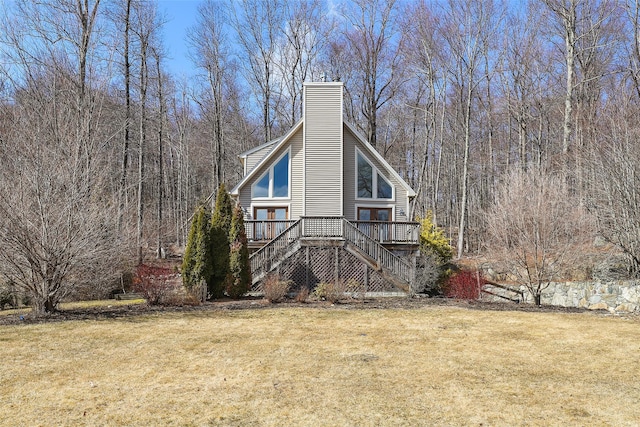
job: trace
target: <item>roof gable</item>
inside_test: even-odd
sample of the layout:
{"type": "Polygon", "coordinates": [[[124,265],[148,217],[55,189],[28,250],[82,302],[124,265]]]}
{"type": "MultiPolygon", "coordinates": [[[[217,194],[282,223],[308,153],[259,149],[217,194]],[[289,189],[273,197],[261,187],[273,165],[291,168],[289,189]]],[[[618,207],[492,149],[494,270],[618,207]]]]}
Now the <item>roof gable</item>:
{"type": "Polygon", "coordinates": [[[366,154],[370,155],[373,157],[382,165],[386,172],[393,176],[405,189],[408,197],[415,197],[416,193],[397,172],[384,158],[357,130],[353,125],[343,120],[344,124],[350,132],[366,151],[366,154]]]}
{"type": "MultiPolygon", "coordinates": [[[[266,155],[260,160],[255,165],[230,192],[233,195],[238,195],[239,190],[248,182],[252,179],[265,163],[271,161],[275,154],[279,152],[281,147],[288,143],[293,135],[295,135],[298,130],[302,129],[303,120],[301,119],[284,135],[280,138],[258,146],[241,154],[240,157],[244,157],[271,145],[273,146],[266,155]]],[[[406,190],[408,197],[415,197],[416,193],[397,172],[384,158],[357,130],[354,125],[350,124],[349,122],[343,121],[344,125],[368,155],[373,157],[382,165],[386,172],[393,176],[406,190]]]]}
{"type": "Polygon", "coordinates": [[[256,175],[257,171],[261,169],[261,166],[270,161],[283,145],[287,144],[292,136],[300,129],[302,128],[303,120],[301,119],[284,135],[278,139],[256,147],[241,154],[240,157],[250,154],[257,151],[262,148],[266,147],[270,144],[274,144],[269,152],[260,160],[254,166],[240,181],[230,192],[231,195],[238,195],[239,189],[241,188],[256,175]]]}

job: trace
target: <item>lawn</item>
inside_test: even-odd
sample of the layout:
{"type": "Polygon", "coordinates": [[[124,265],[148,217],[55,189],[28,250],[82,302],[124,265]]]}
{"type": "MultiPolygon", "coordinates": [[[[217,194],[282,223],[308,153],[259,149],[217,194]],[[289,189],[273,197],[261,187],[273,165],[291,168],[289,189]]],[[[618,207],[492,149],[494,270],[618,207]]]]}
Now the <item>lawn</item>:
{"type": "Polygon", "coordinates": [[[415,309],[360,309],[275,306],[265,309],[160,313],[123,319],[57,322],[0,327],[0,425],[196,425],[307,425],[311,426],[444,425],[637,425],[640,415],[640,323],[637,318],[617,318],[585,313],[549,313],[471,310],[457,307],[427,306],[415,309]]]}

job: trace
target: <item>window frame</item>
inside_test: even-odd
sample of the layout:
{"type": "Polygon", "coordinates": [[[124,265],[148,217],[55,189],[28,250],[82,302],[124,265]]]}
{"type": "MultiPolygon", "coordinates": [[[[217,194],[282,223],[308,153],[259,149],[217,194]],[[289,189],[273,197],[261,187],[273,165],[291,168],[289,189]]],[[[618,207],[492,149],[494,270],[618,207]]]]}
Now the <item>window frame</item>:
{"type": "Polygon", "coordinates": [[[395,194],[396,196],[395,186],[391,180],[385,176],[365,154],[361,150],[356,147],[355,149],[356,153],[355,158],[355,200],[362,201],[395,201],[395,194]],[[372,196],[370,197],[363,197],[359,196],[359,156],[362,156],[363,160],[367,162],[371,168],[372,172],[372,190],[371,188],[372,196]],[[379,176],[391,186],[391,198],[381,198],[377,197],[378,193],[378,178],[379,176]]]}
{"type": "Polygon", "coordinates": [[[290,147],[282,153],[276,160],[272,162],[268,169],[259,176],[251,185],[251,197],[255,200],[289,200],[291,196],[291,151],[290,147]],[[274,194],[274,185],[275,181],[274,170],[277,164],[288,154],[287,167],[287,195],[275,197],[274,194]],[[255,196],[255,190],[256,184],[263,180],[268,174],[268,196],[255,196]]]}

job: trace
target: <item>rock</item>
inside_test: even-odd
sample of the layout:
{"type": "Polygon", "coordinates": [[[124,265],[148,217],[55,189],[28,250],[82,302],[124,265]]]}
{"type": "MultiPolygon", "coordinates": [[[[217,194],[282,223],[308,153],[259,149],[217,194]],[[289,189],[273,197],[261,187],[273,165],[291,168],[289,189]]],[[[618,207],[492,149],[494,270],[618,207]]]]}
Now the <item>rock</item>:
{"type": "Polygon", "coordinates": [[[630,303],[620,303],[615,309],[616,312],[623,312],[630,313],[635,312],[638,308],[638,306],[634,304],[630,303]]]}
{"type": "Polygon", "coordinates": [[[609,308],[609,306],[604,302],[600,302],[598,303],[589,305],[588,308],[590,310],[608,310],[609,308]]]}

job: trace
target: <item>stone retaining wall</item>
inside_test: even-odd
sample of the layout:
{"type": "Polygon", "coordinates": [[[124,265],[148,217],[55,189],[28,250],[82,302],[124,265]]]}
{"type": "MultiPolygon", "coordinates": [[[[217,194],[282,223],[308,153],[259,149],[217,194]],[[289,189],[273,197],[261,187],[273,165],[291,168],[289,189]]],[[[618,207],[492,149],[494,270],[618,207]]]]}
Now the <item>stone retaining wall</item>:
{"type": "MultiPolygon", "coordinates": [[[[611,312],[635,312],[640,311],[640,281],[613,281],[609,282],[566,282],[552,283],[542,292],[542,305],[553,305],[557,306],[586,308],[594,310],[607,310],[611,312]]],[[[496,295],[485,293],[480,298],[484,300],[504,302],[508,299],[515,300],[519,299],[526,303],[533,303],[533,298],[524,285],[512,289],[522,291],[522,297],[516,293],[489,285],[484,285],[486,290],[496,295]]]]}

